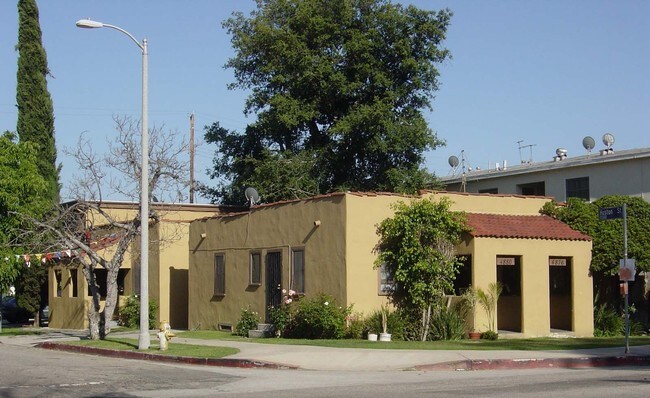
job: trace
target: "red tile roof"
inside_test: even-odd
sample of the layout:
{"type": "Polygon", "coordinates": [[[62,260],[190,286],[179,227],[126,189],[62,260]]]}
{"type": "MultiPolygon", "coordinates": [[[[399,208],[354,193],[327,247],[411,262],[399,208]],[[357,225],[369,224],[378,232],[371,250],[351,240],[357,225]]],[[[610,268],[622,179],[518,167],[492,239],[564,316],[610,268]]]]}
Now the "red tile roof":
{"type": "Polygon", "coordinates": [[[566,224],[551,217],[543,215],[535,216],[489,214],[467,213],[468,224],[471,229],[470,234],[475,237],[513,238],[534,239],[567,240],[574,240],[591,241],[590,237],[578,231],[572,229],[566,224]]]}

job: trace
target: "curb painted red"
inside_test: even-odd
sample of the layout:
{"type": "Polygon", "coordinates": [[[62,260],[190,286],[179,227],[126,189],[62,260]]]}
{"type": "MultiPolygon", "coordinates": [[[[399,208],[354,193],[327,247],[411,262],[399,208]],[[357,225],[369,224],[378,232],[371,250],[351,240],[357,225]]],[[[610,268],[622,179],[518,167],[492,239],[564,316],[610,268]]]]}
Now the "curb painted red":
{"type": "Polygon", "coordinates": [[[49,342],[44,342],[35,345],[40,348],[97,355],[117,358],[146,360],[163,362],[226,367],[248,368],[287,369],[298,369],[298,367],[268,362],[244,359],[224,358],[205,358],[187,357],[148,353],[135,351],[116,350],[68,344],[49,342]]]}
{"type": "Polygon", "coordinates": [[[553,358],[537,359],[508,359],[486,360],[469,360],[448,362],[430,365],[421,365],[414,368],[416,370],[432,371],[441,370],[495,370],[518,369],[561,368],[580,368],[603,367],[626,366],[650,366],[650,356],[630,356],[600,357],[553,358]]]}

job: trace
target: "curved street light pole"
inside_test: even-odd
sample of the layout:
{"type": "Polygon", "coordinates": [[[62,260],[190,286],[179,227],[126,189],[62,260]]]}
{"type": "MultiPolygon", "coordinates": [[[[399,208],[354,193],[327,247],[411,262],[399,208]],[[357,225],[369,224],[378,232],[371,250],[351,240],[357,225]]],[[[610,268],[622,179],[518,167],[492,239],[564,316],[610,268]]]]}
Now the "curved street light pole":
{"type": "Polygon", "coordinates": [[[141,182],[140,215],[141,242],[140,247],[140,327],[138,348],[143,351],[150,347],[149,325],[149,306],[148,279],[149,263],[148,259],[149,247],[149,191],[148,160],[149,156],[148,131],[148,46],[147,39],[143,39],[142,44],[132,35],[122,28],[112,25],[87,19],[83,19],[76,22],[76,26],[82,28],[100,28],[105,27],[117,30],[128,36],[140,49],[142,53],[142,98],[141,143],[141,182]]]}

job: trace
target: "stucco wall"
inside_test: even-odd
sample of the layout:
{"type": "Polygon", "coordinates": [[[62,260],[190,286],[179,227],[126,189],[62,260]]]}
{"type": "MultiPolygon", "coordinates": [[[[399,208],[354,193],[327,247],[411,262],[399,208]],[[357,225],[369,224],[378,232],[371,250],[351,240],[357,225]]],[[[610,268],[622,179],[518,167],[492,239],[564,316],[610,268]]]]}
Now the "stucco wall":
{"type": "MultiPolygon", "coordinates": [[[[489,284],[496,281],[496,256],[521,256],[521,333],[530,337],[550,335],[549,261],[550,256],[570,257],[572,261],[572,292],[573,296],[572,329],[576,336],[593,336],[593,294],[592,281],[588,271],[591,258],[591,241],[562,241],[554,240],[475,238],[474,243],[472,282],[474,286],[486,290],[489,284]]],[[[478,306],[476,313],[475,324],[479,330],[486,330],[488,320],[483,310],[478,306]]]]}
{"type": "MultiPolygon", "coordinates": [[[[158,302],[158,310],[156,316],[156,324],[150,326],[155,328],[160,320],[170,321],[174,328],[187,328],[188,306],[187,296],[189,263],[188,256],[189,222],[197,218],[211,216],[218,212],[218,207],[210,205],[174,205],[160,204],[155,206],[161,219],[159,223],[150,228],[149,279],[149,296],[158,302]]],[[[50,325],[57,328],[84,329],[88,326],[87,309],[90,304],[86,280],[80,270],[78,273],[80,297],[74,298],[66,290],[61,297],[56,297],[56,282],[53,278],[54,272],[50,269],[49,284],[50,325]]],[[[119,202],[106,204],[103,208],[115,220],[129,220],[139,211],[137,204],[119,202]]],[[[139,263],[139,246],[140,240],[138,235],[125,255],[121,269],[134,269],[134,263],[139,263]]],[[[135,272],[131,272],[124,281],[124,297],[134,293],[134,285],[139,285],[139,275],[135,272]]],[[[102,216],[90,213],[88,217],[96,228],[104,220],[102,216]]],[[[105,258],[112,259],[115,246],[111,246],[99,252],[105,258]]]]}
{"type": "Polygon", "coordinates": [[[429,192],[422,196],[435,199],[444,197],[449,199],[452,203],[451,209],[455,211],[460,211],[476,213],[504,214],[505,215],[539,215],[539,211],[543,205],[551,200],[550,198],[541,197],[480,194],[470,194],[455,192],[429,192]]]}
{"type": "MultiPolygon", "coordinates": [[[[557,163],[558,168],[554,169],[518,174],[501,174],[496,171],[488,176],[482,176],[478,179],[473,179],[470,173],[467,178],[466,187],[467,192],[477,193],[481,190],[497,188],[499,194],[518,194],[517,185],[539,182],[545,182],[545,195],[560,201],[566,201],[566,179],[589,177],[589,191],[591,201],[606,195],[623,195],[638,196],[648,201],[650,196],[650,157],[612,162],[606,162],[564,167],[562,162],[557,163]]],[[[460,190],[460,183],[448,184],[447,190],[460,190]]],[[[608,160],[604,156],[603,160],[608,160]]]]}
{"type": "MultiPolygon", "coordinates": [[[[390,204],[400,201],[407,202],[415,198],[384,194],[360,194],[348,193],[320,198],[256,207],[248,213],[194,221],[190,226],[189,315],[189,328],[215,329],[222,325],[235,325],[243,308],[250,307],[264,316],[266,306],[264,265],[261,286],[249,286],[249,256],[252,251],[260,251],[263,257],[268,251],[280,251],[282,255],[282,288],[290,288],[291,248],[305,248],[305,293],[310,295],[322,292],[333,295],[340,305],[354,305],[354,311],[369,314],[387,301],[386,297],[379,294],[378,271],[372,267],[376,256],[373,251],[378,241],[376,227],[383,220],[395,214],[390,204]],[[224,297],[214,297],[214,257],[216,253],[224,253],[226,268],[226,293],[224,297]],[[316,220],[320,221],[320,227],[313,226],[316,220]]],[[[527,336],[546,336],[550,335],[549,256],[571,257],[572,261],[573,310],[571,323],[576,335],[587,336],[593,334],[592,285],[588,272],[591,242],[523,239],[468,238],[458,245],[458,253],[472,255],[472,285],[485,289],[496,280],[496,255],[521,256],[522,309],[515,319],[521,326],[521,332],[527,336]]],[[[538,214],[539,209],[549,198],[525,197],[509,197],[455,193],[429,193],[425,196],[436,199],[447,196],[452,202],[452,210],[527,215],[538,214]]],[[[487,320],[479,309],[474,320],[477,329],[484,331],[487,320]]]]}
{"type": "Polygon", "coordinates": [[[387,302],[387,296],[379,294],[379,271],[373,267],[376,256],[374,250],[379,240],[376,230],[379,223],[385,219],[394,216],[394,211],[390,206],[399,201],[407,203],[415,198],[393,195],[365,195],[347,194],[346,199],[346,233],[347,241],[346,248],[347,270],[345,277],[346,283],[349,287],[347,291],[347,305],[353,305],[354,312],[362,313],[367,316],[387,302]]]}
{"type": "Polygon", "coordinates": [[[189,328],[215,329],[222,325],[235,325],[240,316],[241,310],[249,306],[264,317],[266,306],[266,292],[265,254],[280,251],[282,264],[282,288],[291,289],[291,249],[304,249],[305,261],[305,294],[327,293],[334,296],[339,304],[344,305],[346,300],[345,270],[345,225],[343,195],[335,195],[318,199],[255,207],[247,213],[194,221],[190,226],[189,315],[189,328]],[[222,297],[214,297],[214,259],[217,252],[225,255],[225,284],[226,294],[222,297]],[[262,256],[262,282],[260,286],[249,286],[249,259],[252,251],[260,252],[262,256]],[[314,221],[320,221],[320,226],[315,226],[314,221]]]}

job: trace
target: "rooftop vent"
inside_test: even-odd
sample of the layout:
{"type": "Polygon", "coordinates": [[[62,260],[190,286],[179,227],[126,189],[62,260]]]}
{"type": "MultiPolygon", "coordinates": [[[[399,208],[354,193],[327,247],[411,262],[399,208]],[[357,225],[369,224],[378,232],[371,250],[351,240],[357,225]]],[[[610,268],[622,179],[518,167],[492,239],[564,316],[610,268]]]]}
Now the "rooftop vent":
{"type": "Polygon", "coordinates": [[[557,148],[556,151],[556,156],[552,159],[555,161],[560,161],[566,158],[568,153],[568,151],[564,148],[557,148]]]}

